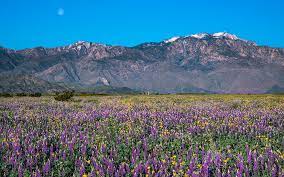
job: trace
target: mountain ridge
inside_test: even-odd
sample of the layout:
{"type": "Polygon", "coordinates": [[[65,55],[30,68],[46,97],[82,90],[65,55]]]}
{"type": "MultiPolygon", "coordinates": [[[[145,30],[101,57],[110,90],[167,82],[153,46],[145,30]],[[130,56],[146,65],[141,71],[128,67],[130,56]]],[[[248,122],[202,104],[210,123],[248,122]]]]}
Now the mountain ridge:
{"type": "MultiPolygon", "coordinates": [[[[90,45],[97,45],[113,47],[120,46],[120,47],[131,48],[138,46],[142,44],[149,43],[157,44],[161,43],[165,43],[165,41],[170,40],[173,38],[190,38],[188,37],[203,39],[206,37],[201,38],[200,38],[196,36],[204,34],[208,35],[207,37],[212,37],[217,39],[218,38],[222,38],[222,37],[226,38],[226,35],[229,39],[231,36],[235,36],[238,40],[242,40],[248,42],[255,43],[253,44],[258,45],[254,42],[249,40],[245,40],[238,37],[236,35],[225,32],[220,32],[212,33],[212,34],[204,32],[205,33],[199,33],[188,35],[180,36],[176,36],[163,40],[155,42],[145,42],[131,46],[117,45],[108,44],[100,43],[84,40],[79,40],[74,42],[70,44],[63,45],[51,47],[39,46],[31,47],[20,49],[5,48],[5,46],[4,45],[0,45],[0,50],[1,48],[16,52],[29,50],[34,49],[38,49],[42,48],[43,49],[63,49],[70,48],[73,46],[85,44],[90,45]],[[219,35],[219,36],[216,35],[220,34],[219,35]]],[[[259,45],[263,47],[267,47],[269,46],[263,45],[259,45]]],[[[272,47],[275,48],[281,49],[281,47],[272,47]]],[[[173,41],[168,41],[171,42],[175,42],[173,41]]]]}
{"type": "Polygon", "coordinates": [[[276,86],[281,88],[284,87],[284,79],[281,77],[284,73],[284,49],[280,48],[272,48],[265,46],[258,46],[253,42],[238,38],[237,36],[224,32],[211,34],[203,33],[180,37],[175,37],[159,42],[154,42],[144,43],[131,47],[106,45],[91,42],[81,41],[65,46],[53,48],[38,47],[29,49],[19,50],[13,50],[4,48],[0,48],[0,76],[4,74],[9,75],[28,75],[52,83],[65,83],[69,85],[80,85],[83,87],[95,87],[99,81],[103,81],[114,87],[126,87],[134,90],[149,91],[165,93],[190,92],[239,93],[264,93],[276,86]]]}

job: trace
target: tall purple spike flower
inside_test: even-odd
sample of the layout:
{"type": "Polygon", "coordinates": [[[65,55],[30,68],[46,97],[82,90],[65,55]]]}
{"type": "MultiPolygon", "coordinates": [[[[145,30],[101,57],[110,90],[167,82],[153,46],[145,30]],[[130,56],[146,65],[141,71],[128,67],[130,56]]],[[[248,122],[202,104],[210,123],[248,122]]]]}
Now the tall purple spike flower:
{"type": "Polygon", "coordinates": [[[242,177],[243,171],[244,169],[243,158],[241,154],[239,154],[238,157],[237,167],[238,167],[237,173],[237,177],[242,177]]]}
{"type": "Polygon", "coordinates": [[[18,177],[23,177],[23,172],[22,165],[19,165],[18,168],[18,177]]]}
{"type": "Polygon", "coordinates": [[[85,166],[82,164],[81,163],[80,170],[80,176],[83,176],[85,173],[85,166]]]}
{"type": "Polygon", "coordinates": [[[43,168],[43,172],[45,175],[49,175],[48,174],[50,170],[50,166],[51,168],[50,164],[51,166],[50,161],[49,159],[45,164],[43,168]]]}

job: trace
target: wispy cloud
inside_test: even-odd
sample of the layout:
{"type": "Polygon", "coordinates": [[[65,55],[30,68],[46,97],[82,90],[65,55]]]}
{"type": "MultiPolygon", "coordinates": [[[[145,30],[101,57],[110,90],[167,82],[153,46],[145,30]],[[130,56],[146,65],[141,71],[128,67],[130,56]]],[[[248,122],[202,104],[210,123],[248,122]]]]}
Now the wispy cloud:
{"type": "Polygon", "coordinates": [[[57,13],[59,16],[63,16],[65,12],[63,8],[59,8],[57,11],[57,13]]]}

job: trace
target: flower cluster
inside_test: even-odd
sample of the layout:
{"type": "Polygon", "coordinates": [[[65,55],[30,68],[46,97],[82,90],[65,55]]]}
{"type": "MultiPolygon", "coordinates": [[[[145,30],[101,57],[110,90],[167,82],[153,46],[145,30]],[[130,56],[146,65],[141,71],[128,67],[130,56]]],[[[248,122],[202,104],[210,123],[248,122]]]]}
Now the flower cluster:
{"type": "Polygon", "coordinates": [[[0,176],[33,176],[37,177],[46,176],[81,176],[85,177],[106,176],[153,176],[157,177],[164,176],[204,177],[209,176],[221,177],[226,176],[271,176],[275,177],[284,175],[284,148],[283,144],[284,130],[284,99],[280,96],[244,97],[236,103],[235,96],[166,96],[100,97],[94,102],[89,98],[81,98],[72,102],[56,102],[47,97],[37,98],[3,98],[0,103],[0,176]]]}

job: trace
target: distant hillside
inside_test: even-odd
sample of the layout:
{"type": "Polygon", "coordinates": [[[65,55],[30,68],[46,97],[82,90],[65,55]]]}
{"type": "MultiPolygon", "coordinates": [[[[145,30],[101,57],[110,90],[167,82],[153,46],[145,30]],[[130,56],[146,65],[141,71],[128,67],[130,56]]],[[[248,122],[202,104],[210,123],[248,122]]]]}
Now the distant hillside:
{"type": "Polygon", "coordinates": [[[32,76],[24,75],[0,75],[0,93],[33,93],[37,92],[44,93],[49,93],[57,91],[63,91],[68,89],[53,83],[50,83],[41,79],[36,78],[32,76]]]}
{"type": "Polygon", "coordinates": [[[281,94],[279,93],[284,94],[284,87],[280,87],[277,85],[274,86],[270,89],[269,89],[267,93],[275,93],[273,94],[277,93],[275,94],[281,94]]]}

